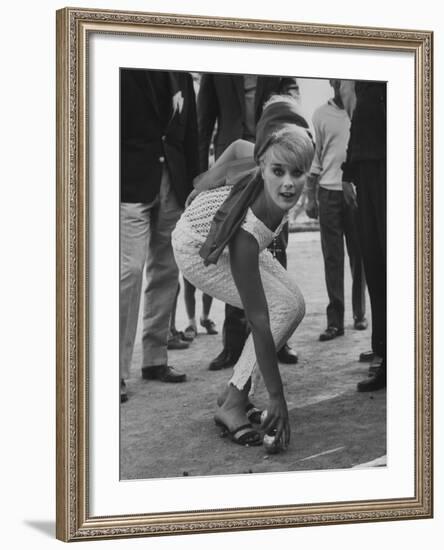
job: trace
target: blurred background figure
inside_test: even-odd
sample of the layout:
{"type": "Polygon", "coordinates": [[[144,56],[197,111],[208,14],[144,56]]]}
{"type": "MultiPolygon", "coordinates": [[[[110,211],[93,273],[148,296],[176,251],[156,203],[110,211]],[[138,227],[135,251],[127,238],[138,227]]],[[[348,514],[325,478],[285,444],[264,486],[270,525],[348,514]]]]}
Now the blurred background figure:
{"type": "Polygon", "coordinates": [[[121,403],[128,399],[125,381],[128,377],[135,341],[143,275],[145,269],[146,283],[144,290],[142,378],[157,379],[164,382],[183,382],[186,376],[168,365],[167,344],[170,318],[178,286],[178,269],[174,259],[171,242],[171,234],[183,210],[186,198],[192,189],[192,181],[199,171],[198,160],[196,104],[192,78],[189,73],[135,69],[122,69],[120,74],[121,96],[120,114],[121,118],[121,174],[120,234],[121,244],[120,271],[120,355],[121,403]]]}
{"type": "Polygon", "coordinates": [[[315,111],[312,118],[316,141],[316,151],[307,188],[306,214],[311,218],[317,218],[319,214],[321,243],[324,262],[325,278],[329,302],[327,309],[327,329],[320,334],[319,341],[328,341],[344,334],[344,237],[349,258],[352,277],[352,305],[355,330],[363,330],[367,328],[367,322],[365,318],[365,279],[357,228],[357,205],[355,199],[349,200],[344,196],[342,181],[342,165],[345,160],[350,130],[350,119],[344,107],[340,93],[341,80],[329,80],[334,92],[334,97],[315,111]]]}
{"type": "Polygon", "coordinates": [[[371,306],[372,318],[372,348],[373,362],[370,366],[368,378],[358,383],[357,390],[363,392],[377,390],[386,387],[386,317],[387,311],[386,302],[387,298],[386,281],[387,276],[386,261],[386,157],[387,139],[386,116],[386,82],[343,81],[340,90],[343,103],[351,116],[351,126],[346,161],[343,166],[344,195],[349,202],[353,200],[351,181],[356,187],[360,242],[371,306]]]}
{"type": "MultiPolygon", "coordinates": [[[[188,326],[185,328],[184,333],[186,339],[191,340],[195,338],[198,332],[196,317],[196,303],[195,294],[196,288],[188,280],[184,278],[184,296],[186,312],[188,317],[188,326]]],[[[209,316],[213,299],[209,294],[202,293],[202,307],[199,322],[200,326],[206,330],[207,334],[212,335],[218,334],[215,323],[209,316]]]]}
{"type": "MultiPolygon", "coordinates": [[[[198,331],[196,319],[196,298],[195,300],[196,287],[192,285],[184,276],[183,280],[184,286],[184,301],[186,313],[188,318],[188,322],[186,328],[182,331],[177,330],[176,319],[177,302],[180,291],[180,286],[179,284],[170,320],[170,332],[168,340],[168,349],[175,350],[180,350],[187,349],[192,341],[196,338],[198,331]]],[[[218,334],[215,323],[209,317],[209,315],[213,299],[212,297],[202,292],[202,311],[199,322],[201,327],[205,328],[207,334],[212,335],[218,334]]]]}

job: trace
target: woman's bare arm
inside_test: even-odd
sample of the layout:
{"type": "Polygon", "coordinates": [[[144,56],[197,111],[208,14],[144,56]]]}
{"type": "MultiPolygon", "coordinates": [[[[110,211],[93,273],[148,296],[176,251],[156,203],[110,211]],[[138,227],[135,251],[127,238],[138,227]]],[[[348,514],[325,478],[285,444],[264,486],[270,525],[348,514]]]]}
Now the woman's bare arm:
{"type": "Polygon", "coordinates": [[[240,229],[229,243],[231,269],[236,286],[239,292],[246,315],[252,331],[257,360],[269,395],[268,415],[264,425],[265,430],[276,428],[276,437],[281,438],[284,445],[288,445],[290,434],[287,406],[285,401],[282,382],[278,366],[274,340],[271,332],[268,307],[259,270],[259,256],[258,243],[250,233],[240,229]]]}
{"type": "Polygon", "coordinates": [[[194,189],[192,192],[193,199],[199,192],[212,189],[224,185],[226,176],[233,170],[233,165],[237,160],[239,165],[244,164],[244,161],[249,162],[254,165],[254,144],[245,140],[239,139],[230,144],[227,148],[215,162],[209,170],[198,176],[194,180],[194,189]]]}
{"type": "Polygon", "coordinates": [[[241,139],[237,139],[228,146],[224,151],[218,158],[213,165],[213,167],[216,167],[230,161],[237,160],[245,158],[253,158],[254,154],[254,144],[248,141],[241,139]]]}

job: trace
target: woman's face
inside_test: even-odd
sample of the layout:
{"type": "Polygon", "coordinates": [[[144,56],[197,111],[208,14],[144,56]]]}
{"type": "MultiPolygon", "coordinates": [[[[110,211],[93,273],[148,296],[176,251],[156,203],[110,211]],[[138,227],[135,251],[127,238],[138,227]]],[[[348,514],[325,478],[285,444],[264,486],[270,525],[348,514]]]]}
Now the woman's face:
{"type": "Polygon", "coordinates": [[[265,191],[274,204],[282,210],[287,211],[293,207],[297,202],[300,196],[306,181],[307,174],[301,171],[299,163],[295,162],[290,162],[285,158],[289,155],[283,155],[278,146],[271,146],[265,153],[261,162],[261,168],[265,191]]]}

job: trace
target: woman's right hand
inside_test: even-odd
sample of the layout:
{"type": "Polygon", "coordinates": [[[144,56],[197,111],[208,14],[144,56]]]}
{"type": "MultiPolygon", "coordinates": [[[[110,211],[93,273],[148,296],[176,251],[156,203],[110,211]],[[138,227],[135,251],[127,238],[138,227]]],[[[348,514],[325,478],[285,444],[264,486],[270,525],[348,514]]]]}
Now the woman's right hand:
{"type": "Polygon", "coordinates": [[[290,440],[290,428],[287,405],[286,401],[283,395],[275,397],[269,397],[269,402],[267,408],[267,414],[262,424],[261,428],[267,433],[275,431],[275,435],[276,441],[281,441],[282,447],[284,450],[288,447],[290,440]]]}

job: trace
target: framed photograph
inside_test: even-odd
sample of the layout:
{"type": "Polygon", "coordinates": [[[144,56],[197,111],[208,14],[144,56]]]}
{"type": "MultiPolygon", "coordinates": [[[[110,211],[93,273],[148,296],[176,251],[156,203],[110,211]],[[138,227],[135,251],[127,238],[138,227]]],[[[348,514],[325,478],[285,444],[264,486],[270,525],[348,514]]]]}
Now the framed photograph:
{"type": "Polygon", "coordinates": [[[432,71],[433,33],[429,31],[355,27],[67,8],[57,11],[57,537],[63,541],[212,532],[428,518],[433,514],[432,416],[432,71]]]}

